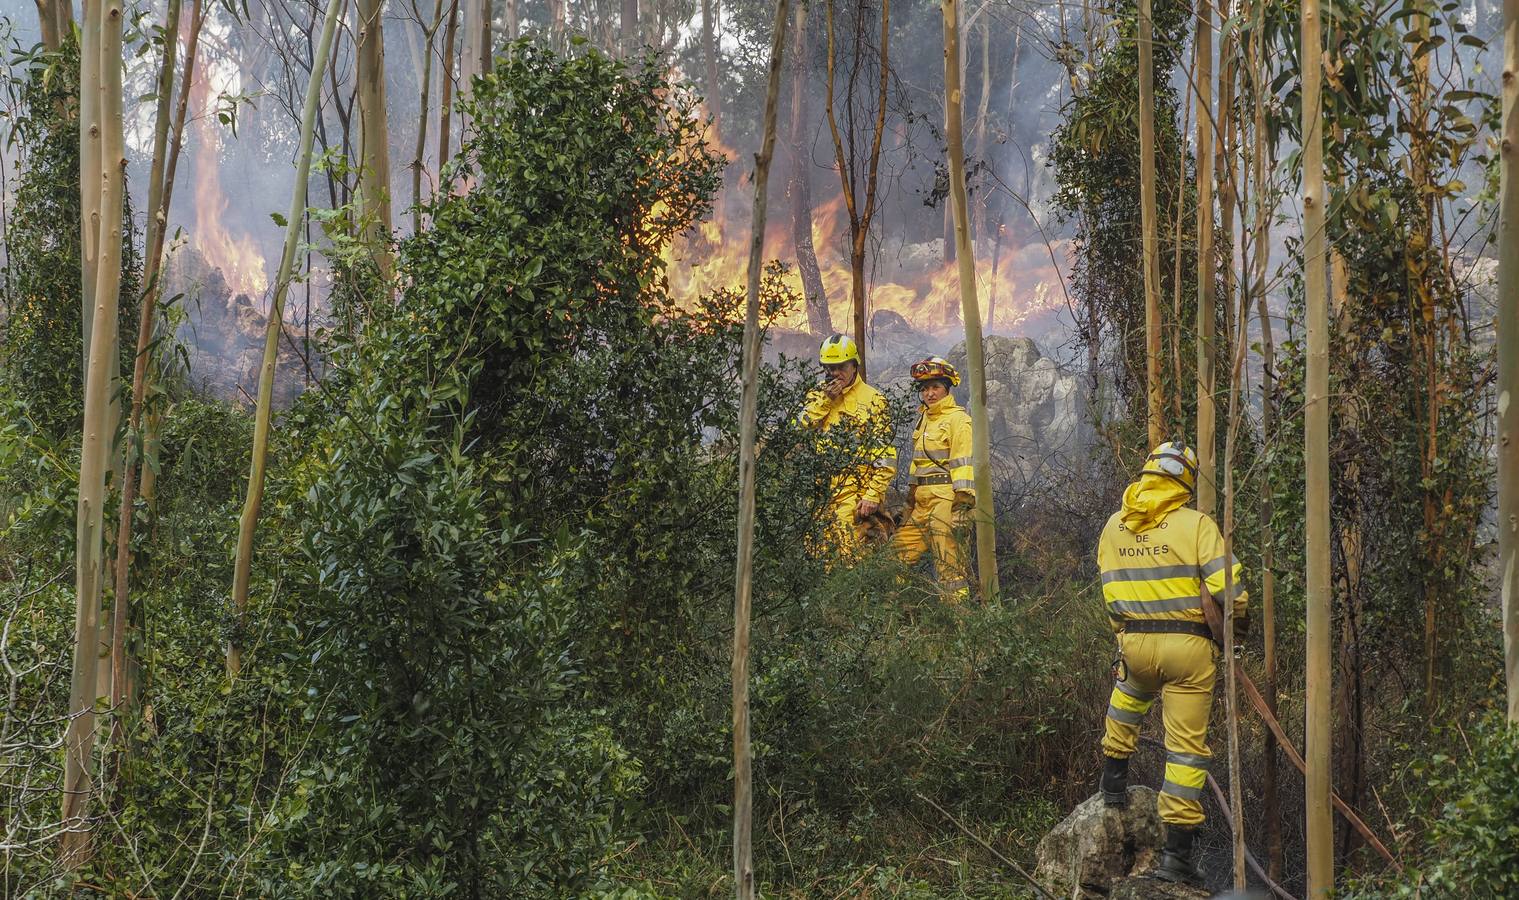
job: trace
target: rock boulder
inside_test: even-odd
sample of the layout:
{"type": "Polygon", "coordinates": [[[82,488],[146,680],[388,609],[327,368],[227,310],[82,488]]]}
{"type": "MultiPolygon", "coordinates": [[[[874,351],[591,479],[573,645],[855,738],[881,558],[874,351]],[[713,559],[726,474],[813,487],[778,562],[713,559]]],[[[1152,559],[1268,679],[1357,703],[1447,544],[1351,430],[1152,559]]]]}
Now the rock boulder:
{"type": "MultiPolygon", "coordinates": [[[[988,431],[994,455],[1006,465],[1011,465],[1026,479],[1070,469],[1085,456],[1093,438],[1084,378],[1061,368],[1054,360],[1044,356],[1033,340],[992,335],[983,339],[987,383],[988,431]]],[[[966,348],[963,340],[948,353],[948,359],[958,367],[966,367],[966,348]]],[[[955,393],[968,403],[968,384],[963,384],[955,393]]]]}
{"type": "Polygon", "coordinates": [[[1035,879],[1056,897],[1080,900],[1160,898],[1204,898],[1211,895],[1198,889],[1156,881],[1142,876],[1152,867],[1164,841],[1164,830],[1156,808],[1157,793],[1149,787],[1130,785],[1128,808],[1120,810],[1106,808],[1099,793],[1084,801],[1042,839],[1037,849],[1035,879]]]}

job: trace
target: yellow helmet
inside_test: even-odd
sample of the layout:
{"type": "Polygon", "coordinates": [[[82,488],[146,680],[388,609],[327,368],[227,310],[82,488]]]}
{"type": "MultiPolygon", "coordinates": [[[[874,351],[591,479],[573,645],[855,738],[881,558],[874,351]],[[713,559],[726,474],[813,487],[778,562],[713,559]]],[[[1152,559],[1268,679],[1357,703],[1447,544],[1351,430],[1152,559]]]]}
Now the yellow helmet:
{"type": "Polygon", "coordinates": [[[1142,474],[1153,474],[1168,478],[1178,482],[1191,491],[1195,490],[1198,461],[1195,452],[1182,441],[1168,441],[1156,447],[1148,457],[1142,470],[1142,474]]]}
{"type": "Polygon", "coordinates": [[[951,387],[960,386],[961,378],[957,370],[946,360],[940,357],[930,357],[912,365],[910,373],[913,380],[920,383],[940,379],[948,381],[951,387]]]}
{"type": "Polygon", "coordinates": [[[853,361],[858,364],[860,358],[858,348],[854,340],[850,336],[838,333],[833,333],[822,342],[819,353],[820,363],[824,365],[833,365],[853,361]]]}

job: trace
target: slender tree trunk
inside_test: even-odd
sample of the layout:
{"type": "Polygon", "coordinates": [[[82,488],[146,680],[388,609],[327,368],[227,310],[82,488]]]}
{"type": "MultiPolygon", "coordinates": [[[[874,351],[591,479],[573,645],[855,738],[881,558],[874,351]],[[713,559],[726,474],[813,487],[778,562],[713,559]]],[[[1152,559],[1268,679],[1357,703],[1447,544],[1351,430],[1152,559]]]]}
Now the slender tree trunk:
{"type": "MultiPolygon", "coordinates": [[[[1254,25],[1248,45],[1253,111],[1252,179],[1255,193],[1254,228],[1249,247],[1252,253],[1252,292],[1260,325],[1262,373],[1261,432],[1263,446],[1270,447],[1277,438],[1276,414],[1274,340],[1267,295],[1267,279],[1271,246],[1270,226],[1275,194],[1266,174],[1275,168],[1269,163],[1265,111],[1265,93],[1268,77],[1261,48],[1266,0],[1251,0],[1254,25]]],[[[1259,503],[1263,653],[1265,685],[1263,698],[1272,715],[1276,716],[1277,664],[1274,565],[1274,499],[1270,479],[1262,479],[1259,503]]],[[[1263,804],[1267,838],[1267,874],[1274,880],[1281,880],[1283,864],[1280,803],[1278,795],[1278,752],[1269,728],[1263,742],[1263,804]]]]}
{"type": "Polygon", "coordinates": [[[1161,327],[1159,311],[1159,271],[1156,196],[1156,174],[1154,149],[1153,28],[1151,0],[1139,0],[1139,78],[1141,173],[1142,262],[1145,294],[1146,374],[1148,405],[1147,426],[1150,448],[1164,442],[1166,433],[1164,389],[1161,380],[1161,327]]]}
{"type": "Polygon", "coordinates": [[[1329,425],[1328,370],[1328,321],[1326,295],[1324,180],[1322,153],[1322,39],[1319,0],[1303,0],[1300,9],[1302,101],[1303,229],[1307,339],[1305,433],[1306,604],[1307,608],[1305,794],[1307,829],[1307,882],[1309,900],[1327,897],[1334,885],[1330,799],[1330,758],[1333,738],[1330,717],[1332,671],[1330,661],[1331,612],[1328,437],[1329,425]]]}
{"type": "MultiPolygon", "coordinates": [[[[114,432],[109,416],[111,381],[120,374],[114,341],[105,338],[115,330],[120,294],[125,153],[123,126],[122,72],[123,12],[120,0],[91,0],[87,4],[81,60],[90,60],[90,79],[81,79],[81,94],[94,93],[97,118],[80,134],[83,141],[98,140],[95,170],[81,169],[81,186],[93,183],[98,194],[95,207],[97,261],[93,288],[92,333],[84,390],[84,416],[76,513],[76,629],[68,727],[64,740],[61,854],[64,865],[72,869],[90,857],[88,805],[94,786],[91,774],[96,734],[94,711],[98,681],[100,620],[100,580],[103,576],[105,480],[114,432]]],[[[92,222],[82,223],[87,234],[92,222]]]]}
{"type": "Polygon", "coordinates": [[[479,74],[489,74],[493,69],[493,21],[494,15],[493,0],[482,0],[481,5],[482,14],[478,23],[478,34],[476,34],[479,74]]]}
{"type": "Polygon", "coordinates": [[[1196,349],[1197,409],[1196,436],[1199,470],[1196,487],[1196,504],[1199,511],[1211,516],[1215,512],[1217,467],[1215,445],[1216,423],[1215,396],[1215,302],[1216,266],[1214,224],[1214,184],[1213,180],[1214,130],[1212,103],[1213,77],[1212,0],[1197,0],[1196,49],[1196,190],[1197,270],[1196,349]]]}
{"type": "Polygon", "coordinates": [[[825,335],[833,331],[827,294],[822,279],[814,245],[810,169],[811,154],[806,142],[808,115],[807,67],[809,60],[807,37],[811,6],[804,0],[796,4],[790,63],[792,81],[790,143],[792,162],[790,177],[791,217],[792,232],[798,267],[803,286],[809,328],[814,334],[825,335]]]}
{"type": "Polygon", "coordinates": [[[626,58],[631,58],[636,54],[641,43],[639,31],[639,0],[621,0],[621,35],[622,55],[626,58]]]}
{"type": "Polygon", "coordinates": [[[520,35],[520,19],[518,5],[518,0],[506,0],[507,20],[507,33],[506,37],[507,41],[515,41],[520,35]]]}
{"type": "MultiPolygon", "coordinates": [[[[321,36],[313,59],[312,72],[305,96],[295,179],[284,244],[268,319],[255,415],[254,439],[246,500],[240,519],[233,588],[233,603],[236,614],[241,617],[247,609],[254,535],[262,499],[271,417],[272,392],[278,339],[283,326],[283,308],[288,289],[306,202],[312,151],[314,123],[320,107],[321,75],[332,46],[338,15],[344,0],[328,0],[321,36]]],[[[227,662],[229,677],[237,677],[241,667],[240,649],[235,642],[228,645],[227,662]]]]}
{"type": "Polygon", "coordinates": [[[382,279],[389,283],[393,272],[393,259],[389,247],[393,225],[390,194],[389,135],[386,102],[383,27],[381,15],[383,0],[356,0],[359,28],[356,51],[358,78],[358,101],[360,109],[360,170],[358,191],[364,238],[371,247],[382,279]]]}
{"type": "Polygon", "coordinates": [[[976,500],[975,520],[978,570],[982,602],[991,603],[998,596],[998,577],[995,547],[995,523],[992,493],[990,452],[986,410],[986,381],[983,355],[982,324],[978,306],[974,251],[970,240],[963,144],[963,107],[958,0],[940,0],[943,17],[948,150],[950,174],[950,201],[955,220],[959,288],[966,338],[967,362],[971,384],[971,416],[978,425],[973,430],[973,458],[975,470],[976,500]]]}
{"type": "MultiPolygon", "coordinates": [[[[876,211],[879,163],[889,88],[889,50],[890,0],[882,0],[880,12],[879,77],[876,114],[872,131],[872,141],[866,164],[863,202],[857,197],[852,159],[853,141],[847,154],[837,124],[834,97],[834,83],[836,56],[836,43],[833,2],[827,4],[827,74],[825,107],[835,150],[836,161],[850,224],[851,250],[852,300],[855,337],[860,354],[860,380],[866,379],[866,319],[865,252],[870,226],[876,211]]],[[[862,50],[857,43],[852,52],[859,54],[862,50]]]]}
{"type": "MultiPolygon", "coordinates": [[[[1229,796],[1231,810],[1234,889],[1243,893],[1246,888],[1246,842],[1242,795],[1242,769],[1238,719],[1238,675],[1233,628],[1234,602],[1233,567],[1225,565],[1224,656],[1226,667],[1226,714],[1228,745],[1229,796]]],[[[1246,355],[1248,351],[1248,301],[1243,298],[1237,319],[1240,325],[1237,342],[1231,345],[1232,355],[1229,376],[1228,418],[1224,454],[1224,558],[1233,559],[1235,523],[1235,485],[1233,476],[1240,428],[1244,417],[1240,401],[1246,355]]],[[[1227,8],[1222,15],[1227,20],[1227,8]]]]}
{"type": "MultiPolygon", "coordinates": [[[[186,121],[198,54],[199,38],[205,22],[204,0],[192,0],[189,34],[187,38],[184,68],[170,134],[170,141],[162,183],[162,208],[166,213],[171,208],[178,162],[181,155],[186,121]]],[[[152,523],[154,508],[160,443],[159,436],[164,414],[158,408],[149,408],[144,414],[140,495],[152,523]]],[[[158,235],[156,248],[150,248],[150,258],[162,256],[167,230],[166,218],[158,235]]],[[[149,384],[158,379],[158,365],[150,354],[148,377],[149,384]]]]}
{"type": "Polygon", "coordinates": [[[734,874],[737,900],[753,900],[757,895],[752,855],[752,783],[748,683],[755,507],[756,430],[759,362],[761,354],[759,322],[759,297],[767,207],[768,174],[773,153],[787,16],[787,0],[777,0],[773,30],[763,125],[762,150],[755,156],[755,191],[748,265],[742,389],[740,416],[740,488],[736,572],[734,645],[732,663],[732,697],[734,773],[734,874]]]}
{"type": "Polygon", "coordinates": [[[1519,179],[1516,156],[1519,152],[1519,0],[1503,0],[1504,63],[1502,73],[1501,211],[1499,245],[1498,374],[1498,443],[1500,592],[1502,603],[1508,722],[1519,723],[1519,553],[1519,437],[1515,432],[1519,417],[1514,400],[1519,397],[1519,179]]]}
{"type": "MultiPolygon", "coordinates": [[[[987,163],[987,143],[989,104],[992,86],[991,71],[990,36],[987,21],[983,18],[977,23],[981,41],[980,65],[981,73],[981,85],[977,103],[977,111],[973,131],[976,160],[987,163]]],[[[987,201],[984,195],[976,205],[972,225],[972,239],[986,240],[987,201]]]]}
{"type": "Polygon", "coordinates": [[[420,233],[422,228],[422,177],[425,164],[425,152],[429,118],[431,113],[430,98],[434,37],[442,22],[443,12],[443,0],[436,0],[432,24],[424,32],[424,57],[420,82],[419,117],[412,168],[413,224],[413,234],[420,233]]]}
{"type": "Polygon", "coordinates": [[[450,4],[442,57],[442,66],[439,139],[439,161],[440,169],[450,161],[454,80],[454,64],[459,17],[459,0],[450,0],[450,4]]]}
{"type": "MultiPolygon", "coordinates": [[[[715,0],[701,0],[702,25],[701,30],[705,67],[706,91],[706,104],[713,121],[713,127],[721,135],[722,103],[721,83],[719,75],[718,56],[715,32],[717,26],[714,13],[715,0]]],[[[798,3],[799,19],[806,14],[802,10],[803,4],[798,3]]],[[[797,67],[793,61],[793,71],[797,67]]]]}
{"type": "MultiPolygon", "coordinates": [[[[1184,225],[1187,215],[1185,200],[1187,149],[1184,140],[1177,143],[1177,176],[1173,220],[1173,248],[1172,252],[1173,274],[1172,290],[1173,308],[1168,330],[1172,367],[1174,389],[1169,393],[1172,421],[1180,423],[1185,421],[1183,401],[1185,379],[1182,358],[1184,225]]],[[[1181,135],[1190,132],[1194,105],[1183,105],[1183,124],[1181,135]]],[[[1197,54],[1193,52],[1187,75],[1187,85],[1195,84],[1197,73],[1197,54]]]]}
{"type": "Polygon", "coordinates": [[[130,712],[134,699],[128,685],[127,627],[130,616],[130,575],[132,523],[136,497],[136,477],[139,454],[132,450],[139,443],[148,374],[148,364],[156,316],[163,237],[167,222],[163,183],[171,118],[171,105],[181,6],[180,0],[169,0],[165,20],[162,58],[157,89],[154,142],[150,167],[144,293],[140,308],[128,427],[128,437],[116,542],[111,664],[112,678],[111,703],[118,713],[112,726],[119,748],[122,744],[121,720],[130,712]]]}

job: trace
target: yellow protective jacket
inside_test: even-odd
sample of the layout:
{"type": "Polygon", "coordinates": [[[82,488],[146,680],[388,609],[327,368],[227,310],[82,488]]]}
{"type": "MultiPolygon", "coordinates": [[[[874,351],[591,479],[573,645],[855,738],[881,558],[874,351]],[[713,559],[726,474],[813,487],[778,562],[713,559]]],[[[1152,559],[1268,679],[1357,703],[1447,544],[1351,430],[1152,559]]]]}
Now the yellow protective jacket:
{"type": "Polygon", "coordinates": [[[830,398],[820,389],[811,393],[801,419],[804,426],[826,432],[842,423],[850,427],[866,429],[867,444],[866,458],[870,461],[853,472],[840,473],[832,482],[836,495],[881,503],[896,471],[897,453],[891,440],[888,402],[882,393],[857,377],[837,398],[830,398]]]}
{"type": "Polygon", "coordinates": [[[913,435],[914,456],[909,477],[909,484],[917,489],[917,496],[952,499],[955,492],[965,492],[974,495],[974,472],[972,456],[972,421],[970,415],[956,403],[951,394],[932,404],[924,404],[913,435]]]}
{"type": "Polygon", "coordinates": [[[1191,496],[1185,487],[1161,475],[1148,474],[1126,488],[1122,509],[1108,520],[1098,544],[1098,559],[1104,597],[1114,631],[1121,631],[1126,620],[1169,620],[1206,624],[1200,601],[1203,584],[1220,604],[1232,598],[1235,618],[1245,617],[1248,597],[1243,585],[1243,566],[1235,559],[1226,560],[1222,535],[1216,523],[1208,516],[1185,505],[1191,496]],[[1226,564],[1232,571],[1232,597],[1225,598],[1226,564]]]}

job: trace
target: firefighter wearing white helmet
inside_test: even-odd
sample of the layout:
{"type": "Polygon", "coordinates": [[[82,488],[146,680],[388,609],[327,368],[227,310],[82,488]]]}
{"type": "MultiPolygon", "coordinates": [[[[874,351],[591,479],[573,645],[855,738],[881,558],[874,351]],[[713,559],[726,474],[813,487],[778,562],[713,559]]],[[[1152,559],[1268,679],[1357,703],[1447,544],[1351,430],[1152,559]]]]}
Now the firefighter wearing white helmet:
{"type": "Polygon", "coordinates": [[[801,419],[805,426],[825,433],[837,428],[858,429],[865,442],[863,463],[838,474],[832,479],[831,532],[838,549],[846,555],[854,555],[864,543],[866,528],[864,520],[880,508],[896,468],[896,451],[892,443],[888,402],[882,394],[859,377],[859,351],[854,339],[836,332],[822,342],[818,356],[827,376],[822,385],[811,393],[801,419]]]}
{"type": "Polygon", "coordinates": [[[914,452],[909,478],[909,514],[892,541],[902,560],[911,566],[931,551],[941,590],[948,601],[963,602],[969,595],[963,550],[955,533],[956,527],[975,504],[974,471],[972,457],[972,421],[968,413],[957,404],[950,391],[962,381],[956,369],[941,357],[931,357],[914,364],[909,371],[921,398],[920,416],[914,430],[912,445],[914,452]]]}
{"type": "Polygon", "coordinates": [[[1103,595],[1120,648],[1102,744],[1105,763],[1100,786],[1107,806],[1127,806],[1128,762],[1134,752],[1140,724],[1157,699],[1161,699],[1167,757],[1158,807],[1168,835],[1153,876],[1170,881],[1197,881],[1200,877],[1193,841],[1204,818],[1201,803],[1211,751],[1206,740],[1215,676],[1215,639],[1203,611],[1204,595],[1232,604],[1235,633],[1241,640],[1248,627],[1247,596],[1242,586],[1243,566],[1225,553],[1221,531],[1209,516],[1185,505],[1191,500],[1197,477],[1197,457],[1182,442],[1166,442],[1150,453],[1138,479],[1124,493],[1121,510],[1108,519],[1097,548],[1103,595]],[[1232,596],[1225,597],[1226,573],[1232,586],[1232,596]]]}

